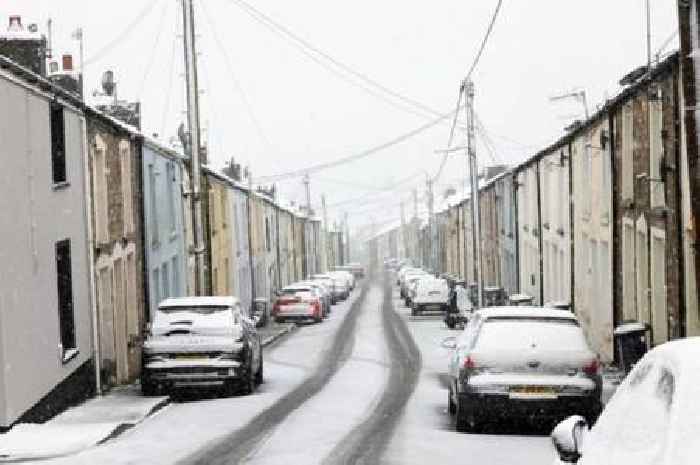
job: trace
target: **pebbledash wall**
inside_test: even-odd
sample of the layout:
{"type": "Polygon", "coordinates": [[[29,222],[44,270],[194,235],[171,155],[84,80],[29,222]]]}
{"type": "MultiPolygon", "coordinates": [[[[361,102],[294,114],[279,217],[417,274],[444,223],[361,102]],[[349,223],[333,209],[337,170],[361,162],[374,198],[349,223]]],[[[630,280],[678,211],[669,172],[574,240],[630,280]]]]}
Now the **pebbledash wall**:
{"type": "Polygon", "coordinates": [[[20,418],[27,420],[43,419],[54,413],[54,405],[68,403],[90,392],[92,388],[90,361],[92,354],[91,307],[89,272],[87,209],[85,198],[85,121],[80,109],[44,81],[42,87],[28,84],[3,67],[0,71],[0,101],[3,109],[0,113],[0,158],[3,168],[0,173],[0,264],[0,340],[0,428],[7,427],[20,418]],[[74,381],[76,386],[60,388],[74,381]]]}

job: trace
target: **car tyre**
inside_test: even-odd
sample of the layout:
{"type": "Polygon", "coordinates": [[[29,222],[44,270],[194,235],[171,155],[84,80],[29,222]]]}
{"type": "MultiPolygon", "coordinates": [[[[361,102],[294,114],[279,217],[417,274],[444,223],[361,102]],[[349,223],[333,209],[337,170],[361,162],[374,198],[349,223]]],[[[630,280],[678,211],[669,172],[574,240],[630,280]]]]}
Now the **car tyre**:
{"type": "Polygon", "coordinates": [[[456,419],[455,426],[457,431],[462,433],[473,432],[478,432],[478,422],[476,416],[472,413],[466,413],[465,408],[464,401],[458,397],[456,408],[456,419]]]}
{"type": "Polygon", "coordinates": [[[456,323],[454,319],[446,319],[445,321],[448,328],[451,329],[455,329],[456,325],[456,323]]]}
{"type": "Polygon", "coordinates": [[[148,397],[155,396],[159,394],[159,389],[157,383],[155,383],[146,379],[142,379],[141,384],[141,389],[142,395],[148,397]]]}
{"type": "Polygon", "coordinates": [[[258,370],[256,373],[255,378],[255,384],[259,386],[259,385],[263,384],[264,380],[264,371],[263,369],[264,365],[262,355],[261,353],[261,357],[258,370]]]}
{"type": "Polygon", "coordinates": [[[448,388],[448,413],[452,416],[454,416],[457,412],[457,407],[455,403],[453,402],[452,397],[453,391],[452,393],[452,388],[448,388]]]}

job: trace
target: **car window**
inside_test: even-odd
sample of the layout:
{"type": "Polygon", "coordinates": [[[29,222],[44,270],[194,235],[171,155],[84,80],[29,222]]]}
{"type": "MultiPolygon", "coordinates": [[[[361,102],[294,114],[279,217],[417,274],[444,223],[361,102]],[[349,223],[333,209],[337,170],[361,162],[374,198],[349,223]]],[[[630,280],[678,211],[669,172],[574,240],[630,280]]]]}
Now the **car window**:
{"type": "Polygon", "coordinates": [[[666,452],[675,387],[675,380],[672,370],[652,362],[641,362],[631,373],[628,381],[622,384],[608,404],[599,420],[584,443],[584,451],[583,458],[579,463],[583,465],[609,465],[627,463],[638,465],[653,465],[659,463],[666,452]]]}
{"type": "Polygon", "coordinates": [[[475,346],[480,350],[524,350],[536,347],[542,350],[588,350],[588,346],[583,333],[575,320],[565,319],[505,318],[488,318],[480,331],[475,346]]]}

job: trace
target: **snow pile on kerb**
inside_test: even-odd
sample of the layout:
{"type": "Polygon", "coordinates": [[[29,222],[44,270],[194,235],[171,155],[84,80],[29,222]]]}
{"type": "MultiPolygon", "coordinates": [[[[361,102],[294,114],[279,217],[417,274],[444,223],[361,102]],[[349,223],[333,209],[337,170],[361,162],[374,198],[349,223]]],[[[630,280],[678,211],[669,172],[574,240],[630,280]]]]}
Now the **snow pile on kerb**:
{"type": "Polygon", "coordinates": [[[116,389],[104,396],[91,399],[80,405],[69,409],[48,422],[41,424],[18,424],[5,434],[0,435],[0,461],[15,461],[55,457],[75,453],[95,445],[124,430],[140,422],[151,413],[167,403],[168,397],[143,397],[135,386],[116,389]]]}

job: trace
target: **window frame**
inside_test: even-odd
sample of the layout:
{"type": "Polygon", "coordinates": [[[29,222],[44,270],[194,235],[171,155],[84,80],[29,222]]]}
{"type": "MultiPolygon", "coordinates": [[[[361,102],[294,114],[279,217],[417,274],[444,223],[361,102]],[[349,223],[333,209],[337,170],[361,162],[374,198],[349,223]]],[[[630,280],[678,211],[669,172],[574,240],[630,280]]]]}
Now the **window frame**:
{"type": "Polygon", "coordinates": [[[62,360],[65,364],[77,355],[77,342],[75,322],[73,288],[71,242],[69,238],[55,242],[56,277],[57,287],[57,305],[59,325],[59,337],[62,349],[62,360]],[[62,249],[66,250],[62,260],[62,249]],[[67,281],[61,277],[67,275],[67,281]]]}

